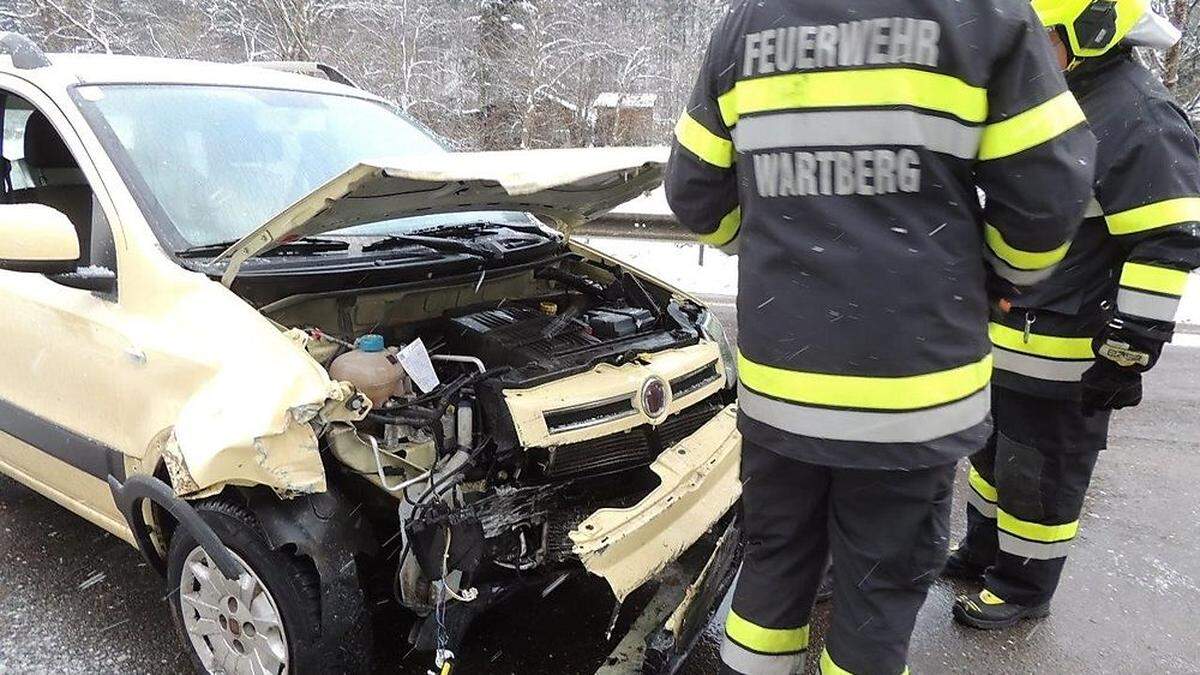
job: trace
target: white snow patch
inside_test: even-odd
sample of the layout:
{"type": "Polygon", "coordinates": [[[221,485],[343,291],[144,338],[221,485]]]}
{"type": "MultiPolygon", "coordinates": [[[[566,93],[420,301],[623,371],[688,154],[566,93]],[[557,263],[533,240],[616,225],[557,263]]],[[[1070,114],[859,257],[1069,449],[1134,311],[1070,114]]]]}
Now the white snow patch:
{"type": "Polygon", "coordinates": [[[655,190],[632,200],[614,209],[612,213],[616,215],[635,216],[669,216],[673,215],[667,202],[664,189],[660,187],[655,190]]]}
{"type": "Polygon", "coordinates": [[[1181,304],[1180,310],[1177,316],[1177,322],[1195,325],[1200,325],[1200,275],[1196,274],[1192,274],[1189,279],[1189,283],[1181,304]]]}
{"type": "Polygon", "coordinates": [[[691,293],[734,296],[737,291],[737,258],[725,254],[714,248],[706,248],[703,265],[699,263],[700,244],[688,243],[594,237],[579,237],[580,241],[678,288],[691,293]]]}
{"type": "Polygon", "coordinates": [[[656,106],[659,95],[648,93],[604,92],[599,94],[593,103],[593,107],[600,108],[652,108],[656,106]]]}

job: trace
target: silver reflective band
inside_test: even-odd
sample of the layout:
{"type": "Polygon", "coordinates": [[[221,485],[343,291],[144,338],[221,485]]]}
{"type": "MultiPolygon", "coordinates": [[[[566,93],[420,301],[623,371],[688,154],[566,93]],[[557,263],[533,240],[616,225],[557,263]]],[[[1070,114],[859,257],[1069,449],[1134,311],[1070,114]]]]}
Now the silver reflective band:
{"type": "Polygon", "coordinates": [[[908,111],[799,112],[773,114],[741,118],[733,132],[734,143],[738,152],[752,152],[756,150],[813,147],[914,146],[964,159],[976,159],[982,133],[981,129],[945,118],[908,111]]]}
{"type": "Polygon", "coordinates": [[[1079,382],[1084,374],[1093,364],[1095,360],[1061,361],[1015,352],[997,347],[994,350],[994,365],[996,369],[1038,379],[1059,382],[1079,382]]]}
{"type": "Polygon", "coordinates": [[[800,652],[796,654],[776,655],[759,654],[748,650],[733,642],[729,637],[725,635],[721,648],[721,658],[723,663],[730,668],[739,673],[758,675],[790,675],[794,672],[799,672],[806,652],[800,652]]]}
{"type": "Polygon", "coordinates": [[[1118,291],[1117,306],[1119,311],[1125,314],[1167,322],[1174,322],[1180,302],[1179,298],[1168,297],[1122,288],[1118,291]]]}
{"type": "Polygon", "coordinates": [[[1066,557],[1071,540],[1049,543],[1032,542],[1009,534],[1001,530],[997,531],[999,547],[1001,551],[1019,557],[1040,560],[1052,560],[1066,557]]]}
{"type": "Polygon", "coordinates": [[[1102,206],[1094,197],[1089,203],[1084,215],[1085,218],[1091,218],[1104,217],[1104,212],[1102,206]]]}
{"type": "Polygon", "coordinates": [[[976,509],[979,513],[985,517],[993,520],[997,518],[997,505],[988,501],[972,489],[968,489],[967,494],[967,503],[976,509]]]}
{"type": "Polygon", "coordinates": [[[1057,265],[1038,270],[1021,270],[1014,268],[994,254],[991,250],[984,250],[985,258],[997,275],[1018,286],[1028,286],[1036,284],[1050,277],[1056,269],[1057,265]]]}
{"type": "Polygon", "coordinates": [[[780,401],[757,393],[739,384],[739,409],[748,417],[769,426],[798,435],[835,440],[895,443],[913,443],[926,442],[961,432],[981,423],[987,418],[990,408],[990,386],[964,399],[938,407],[914,411],[886,412],[828,409],[780,401]]]}

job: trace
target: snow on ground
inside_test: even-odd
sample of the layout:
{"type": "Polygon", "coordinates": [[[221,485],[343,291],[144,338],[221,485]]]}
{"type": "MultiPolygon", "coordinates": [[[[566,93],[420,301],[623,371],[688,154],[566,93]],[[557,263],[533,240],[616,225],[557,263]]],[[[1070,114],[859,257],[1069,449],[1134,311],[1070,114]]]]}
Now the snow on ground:
{"type": "Polygon", "coordinates": [[[666,199],[664,188],[660,187],[653,191],[642,195],[618,207],[611,212],[615,215],[639,215],[668,216],[672,215],[666,199]]]}
{"type": "Polygon", "coordinates": [[[737,257],[728,256],[713,248],[706,248],[702,266],[699,261],[701,245],[679,242],[594,237],[579,237],[580,241],[674,286],[690,293],[734,296],[737,290],[737,257]]]}
{"type": "Polygon", "coordinates": [[[1177,317],[1177,322],[1188,324],[1195,326],[1200,326],[1200,275],[1194,273],[1189,279],[1188,289],[1185,294],[1180,311],[1177,317]]]}
{"type": "MultiPolygon", "coordinates": [[[[690,243],[594,237],[580,237],[581,241],[685,291],[700,294],[735,296],[737,287],[737,258],[726,255],[715,249],[705,249],[703,265],[699,261],[699,245],[690,243]]],[[[1193,330],[1200,329],[1200,275],[1193,274],[1189,281],[1189,286],[1177,320],[1182,324],[1188,324],[1193,330]]],[[[639,206],[638,199],[622,208],[625,213],[647,214],[642,208],[653,207],[655,196],[641,198],[647,202],[639,206]]],[[[1185,343],[1191,346],[1200,346],[1200,334],[1177,338],[1176,343],[1185,343]]]]}

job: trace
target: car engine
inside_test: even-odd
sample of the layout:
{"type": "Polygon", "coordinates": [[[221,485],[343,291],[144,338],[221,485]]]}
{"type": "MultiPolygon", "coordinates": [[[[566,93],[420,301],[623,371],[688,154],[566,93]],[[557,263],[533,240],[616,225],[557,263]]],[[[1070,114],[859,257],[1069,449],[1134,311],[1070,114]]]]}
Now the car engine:
{"type": "MultiPolygon", "coordinates": [[[[621,271],[583,274],[577,264],[556,264],[532,269],[527,297],[498,299],[450,309],[414,322],[387,326],[353,339],[333,336],[322,328],[308,327],[309,350],[328,367],[333,379],[350,382],[371,401],[371,410],[357,426],[332,430],[327,436],[328,449],[382,530],[400,528],[387,553],[391,590],[401,605],[424,617],[447,602],[481,608],[522,582],[581,570],[568,534],[597,509],[632,507],[660,483],[649,466],[662,452],[691,435],[733,401],[731,390],[713,385],[724,376],[717,360],[663,383],[679,398],[707,388],[715,392],[675,413],[613,434],[539,447],[522,445],[505,399],[506,392],[525,391],[606,365],[620,367],[646,354],[695,345],[705,338],[705,310],[621,271]]],[[[630,396],[544,411],[548,431],[558,435],[634,414],[630,396]]],[[[434,636],[416,635],[417,648],[432,648],[434,636]]]]}

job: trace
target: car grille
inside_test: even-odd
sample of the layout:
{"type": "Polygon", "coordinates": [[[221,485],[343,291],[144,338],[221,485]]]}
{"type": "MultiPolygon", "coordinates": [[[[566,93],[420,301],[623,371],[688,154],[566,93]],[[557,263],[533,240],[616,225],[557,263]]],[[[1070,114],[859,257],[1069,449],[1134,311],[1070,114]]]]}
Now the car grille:
{"type": "Polygon", "coordinates": [[[672,380],[671,384],[672,394],[677,399],[699,390],[720,378],[715,361],[689,374],[672,380]]]}
{"type": "Polygon", "coordinates": [[[626,395],[614,399],[572,408],[546,412],[544,416],[548,430],[552,434],[590,427],[631,416],[637,413],[632,401],[632,395],[626,395]]]}
{"type": "Polygon", "coordinates": [[[718,394],[669,417],[656,428],[649,425],[642,425],[627,432],[578,443],[562,445],[549,450],[545,476],[552,480],[564,480],[584,476],[593,477],[649,465],[664,450],[688,437],[710,420],[724,407],[718,394]]]}
{"type": "MultiPolygon", "coordinates": [[[[638,414],[633,402],[636,392],[602,401],[594,402],[579,406],[545,412],[544,417],[549,433],[556,434],[595,426],[638,414]]],[[[677,399],[699,391],[719,379],[720,375],[715,361],[697,370],[671,380],[670,384],[673,397],[677,399]]]]}

